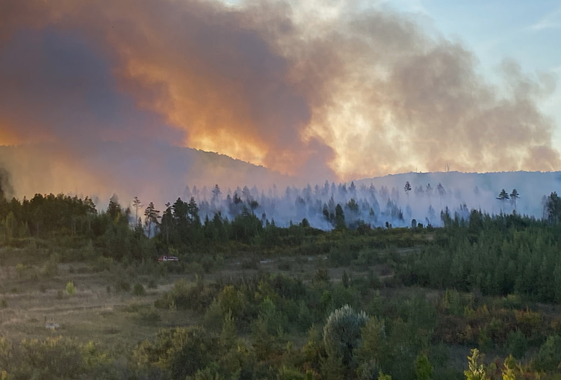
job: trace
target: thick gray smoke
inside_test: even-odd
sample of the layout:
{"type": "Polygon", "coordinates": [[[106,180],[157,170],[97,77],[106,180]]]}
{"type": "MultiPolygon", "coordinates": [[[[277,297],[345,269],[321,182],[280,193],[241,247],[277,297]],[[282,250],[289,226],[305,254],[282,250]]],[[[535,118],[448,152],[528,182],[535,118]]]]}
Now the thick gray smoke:
{"type": "MultiPolygon", "coordinates": [[[[429,171],[442,170],[447,163],[460,171],[560,170],[559,152],[552,145],[553,122],[538,107],[556,86],[552,76],[524,72],[515,62],[505,62],[500,70],[505,80],[495,85],[480,74],[477,58],[460,42],[450,40],[419,22],[414,15],[397,13],[376,2],[351,1],[277,0],[242,1],[234,7],[217,0],[86,0],[82,1],[0,0],[0,142],[7,144],[48,143],[59,144],[41,159],[54,162],[53,167],[75,166],[71,173],[82,172],[89,177],[74,189],[85,194],[95,182],[118,193],[131,187],[155,195],[168,184],[157,180],[190,175],[186,168],[194,168],[196,163],[172,164],[174,156],[159,146],[183,146],[214,151],[266,167],[305,181],[344,180],[416,170],[429,171]],[[105,155],[106,141],[139,145],[129,157],[153,154],[148,165],[154,172],[170,172],[147,181],[136,171],[121,171],[121,163],[79,169],[79,165],[105,155]]],[[[39,193],[56,181],[43,171],[23,174],[10,169],[18,163],[4,162],[14,176],[33,175],[39,193]]],[[[206,183],[220,182],[209,173],[206,183]]]]}

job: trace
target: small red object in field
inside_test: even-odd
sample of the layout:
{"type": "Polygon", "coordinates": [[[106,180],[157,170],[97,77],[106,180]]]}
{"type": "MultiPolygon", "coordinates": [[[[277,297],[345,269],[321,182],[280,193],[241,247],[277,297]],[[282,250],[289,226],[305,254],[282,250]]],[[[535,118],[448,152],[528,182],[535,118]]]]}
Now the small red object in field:
{"type": "Polygon", "coordinates": [[[160,256],[158,260],[160,262],[162,262],[175,261],[175,262],[179,261],[178,257],[174,256],[169,256],[163,255],[165,256],[160,256]]]}

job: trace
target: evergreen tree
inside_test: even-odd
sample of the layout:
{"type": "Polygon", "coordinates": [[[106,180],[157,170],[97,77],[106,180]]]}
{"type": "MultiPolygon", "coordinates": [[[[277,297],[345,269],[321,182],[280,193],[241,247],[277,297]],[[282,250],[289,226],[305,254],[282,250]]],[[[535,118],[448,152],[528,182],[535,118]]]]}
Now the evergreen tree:
{"type": "Polygon", "coordinates": [[[498,197],[497,198],[500,202],[501,200],[501,212],[503,211],[502,209],[502,205],[504,205],[504,202],[509,199],[509,195],[508,194],[505,190],[506,189],[502,189],[498,197]]]}
{"type": "Polygon", "coordinates": [[[345,218],[343,210],[340,204],[336,204],[338,205],[335,208],[335,227],[338,229],[344,229],[346,226],[345,222],[345,218]]]}
{"type": "Polygon", "coordinates": [[[216,184],[212,191],[212,200],[211,200],[214,206],[218,201],[219,203],[220,195],[222,194],[218,184],[216,184]]]}
{"type": "Polygon", "coordinates": [[[354,350],[359,348],[362,330],[368,320],[367,316],[364,312],[356,313],[350,306],[346,305],[331,313],[326,322],[324,329],[323,339],[328,358],[340,360],[345,368],[351,370],[355,368],[356,364],[354,356],[354,350]]]}
{"type": "Polygon", "coordinates": [[[404,190],[407,196],[408,202],[409,204],[409,193],[411,190],[412,189],[410,184],[407,180],[404,186],[404,190]]]}
{"type": "Polygon", "coordinates": [[[122,209],[119,203],[119,202],[118,198],[116,194],[112,194],[114,195],[110,198],[109,204],[107,209],[107,213],[111,218],[112,220],[116,220],[122,213],[122,209]]]}
{"type": "Polygon", "coordinates": [[[516,202],[519,197],[520,197],[518,191],[515,189],[513,189],[510,195],[511,202],[513,205],[514,209],[516,209],[516,202]]]}
{"type": "Polygon", "coordinates": [[[561,199],[556,192],[552,192],[547,198],[545,203],[544,210],[545,210],[544,214],[546,215],[547,219],[550,223],[558,223],[561,219],[561,199]]]}
{"type": "Polygon", "coordinates": [[[142,207],[142,203],[141,202],[137,196],[135,196],[133,200],[132,204],[135,209],[135,224],[134,222],[135,227],[141,224],[140,223],[138,216],[138,209],[142,207]]]}
{"type": "Polygon", "coordinates": [[[161,218],[160,213],[160,211],[156,209],[153,203],[154,202],[150,202],[148,206],[145,210],[145,223],[147,236],[151,237],[152,236],[152,232],[155,232],[152,227],[159,225],[159,219],[161,218]]]}

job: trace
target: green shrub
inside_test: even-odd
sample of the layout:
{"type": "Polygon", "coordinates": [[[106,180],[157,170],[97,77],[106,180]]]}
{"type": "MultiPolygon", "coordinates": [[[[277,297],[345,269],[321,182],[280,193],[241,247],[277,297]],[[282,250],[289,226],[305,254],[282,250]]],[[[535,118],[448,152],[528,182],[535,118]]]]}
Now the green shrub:
{"type": "Polygon", "coordinates": [[[368,320],[368,316],[364,312],[356,313],[350,306],[346,305],[341,308],[336,310],[330,314],[324,327],[323,338],[325,349],[329,357],[338,358],[342,360],[342,364],[347,368],[351,368],[355,365],[353,352],[359,345],[361,334],[361,330],[368,320]]]}
{"type": "Polygon", "coordinates": [[[429,380],[433,379],[433,374],[434,368],[426,355],[419,355],[415,362],[415,372],[417,380],[429,380]]]}
{"type": "Polygon", "coordinates": [[[246,304],[244,294],[234,288],[235,287],[230,285],[224,287],[218,296],[217,299],[222,311],[223,315],[227,315],[231,311],[233,318],[239,318],[243,312],[246,304]]]}
{"type": "Polygon", "coordinates": [[[76,289],[74,284],[72,281],[68,281],[66,285],[66,291],[68,295],[72,296],[76,294],[76,289]]]}
{"type": "Polygon", "coordinates": [[[121,281],[118,281],[116,289],[118,291],[128,292],[131,290],[130,285],[127,281],[123,280],[119,280],[121,281]]]}
{"type": "Polygon", "coordinates": [[[133,288],[133,295],[136,296],[144,296],[146,295],[146,291],[142,284],[136,283],[133,288]]]}
{"type": "Polygon", "coordinates": [[[223,256],[219,254],[219,255],[216,256],[215,261],[215,269],[221,269],[224,265],[225,261],[223,256]]]}
{"type": "Polygon", "coordinates": [[[292,267],[290,261],[286,260],[280,260],[277,266],[279,270],[288,271],[290,271],[292,267]]]}
{"type": "Polygon", "coordinates": [[[352,256],[348,249],[344,248],[332,247],[330,250],[328,257],[330,266],[335,267],[346,266],[350,265],[352,260],[352,256]]]}
{"type": "Polygon", "coordinates": [[[306,375],[300,372],[299,370],[291,368],[284,366],[282,366],[279,371],[278,378],[278,380],[306,380],[306,375]]]}
{"type": "Polygon", "coordinates": [[[92,264],[92,268],[94,272],[110,271],[108,270],[110,270],[113,263],[113,259],[109,257],[98,256],[96,259],[92,264]]]}
{"type": "Polygon", "coordinates": [[[311,326],[313,322],[312,314],[310,310],[306,304],[303,300],[301,300],[298,306],[297,324],[298,328],[301,332],[305,332],[308,331],[311,326]]]}
{"type": "Polygon", "coordinates": [[[323,268],[318,268],[314,276],[313,281],[315,283],[329,283],[330,279],[329,271],[327,269],[323,268]]]}
{"type": "Polygon", "coordinates": [[[222,309],[219,303],[215,300],[207,309],[204,315],[203,321],[203,325],[209,330],[214,331],[219,331],[223,324],[224,316],[222,309]]]}
{"type": "Polygon", "coordinates": [[[2,299],[0,306],[3,308],[7,308],[8,306],[7,300],[6,299],[2,299]]]}
{"type": "Polygon", "coordinates": [[[535,360],[534,365],[536,370],[548,372],[557,369],[561,360],[561,337],[557,335],[548,337],[545,343],[541,346],[538,354],[535,360]]]}
{"type": "Polygon", "coordinates": [[[196,262],[192,262],[185,267],[185,273],[192,273],[200,275],[203,275],[205,272],[205,270],[201,263],[196,262]]]}
{"type": "Polygon", "coordinates": [[[200,327],[176,328],[162,330],[158,333],[153,341],[144,340],[135,350],[132,355],[133,359],[141,370],[153,370],[164,369],[166,376],[163,378],[184,379],[188,376],[193,376],[198,371],[205,368],[214,361],[218,359],[218,339],[200,327]]]}
{"type": "Polygon", "coordinates": [[[517,331],[511,331],[508,335],[507,339],[506,346],[508,353],[513,355],[515,358],[519,359],[523,357],[528,347],[528,342],[525,336],[520,329],[515,330],[517,331]]]}
{"type": "Polygon", "coordinates": [[[43,266],[41,270],[41,274],[45,277],[49,278],[58,275],[58,265],[60,261],[60,257],[56,254],[52,254],[49,258],[49,259],[43,266]]]}
{"type": "Polygon", "coordinates": [[[82,354],[80,345],[69,339],[60,337],[48,338],[44,341],[36,340],[23,340],[21,345],[23,358],[24,362],[20,364],[21,378],[54,379],[68,379],[75,378],[84,372],[86,368],[82,354]]]}
{"type": "Polygon", "coordinates": [[[157,324],[161,321],[161,317],[157,310],[153,308],[149,309],[151,310],[145,311],[140,311],[139,314],[139,321],[141,324],[152,325],[152,326],[157,324]]]}
{"type": "Polygon", "coordinates": [[[259,269],[259,260],[256,258],[247,258],[243,260],[242,259],[241,265],[242,269],[250,270],[251,269],[255,269],[255,270],[259,269]]]}
{"type": "Polygon", "coordinates": [[[215,265],[215,263],[213,259],[210,255],[204,255],[201,260],[200,263],[205,273],[211,273],[215,265]]]}
{"type": "Polygon", "coordinates": [[[219,289],[216,287],[205,286],[203,280],[199,279],[196,285],[190,285],[184,280],[179,280],[175,282],[173,288],[169,291],[165,293],[155,302],[155,306],[159,308],[177,309],[188,309],[203,312],[209,307],[217,295],[219,289]]]}
{"type": "Polygon", "coordinates": [[[124,311],[132,313],[139,312],[140,312],[143,306],[140,304],[136,302],[130,302],[124,309],[124,311]]]}

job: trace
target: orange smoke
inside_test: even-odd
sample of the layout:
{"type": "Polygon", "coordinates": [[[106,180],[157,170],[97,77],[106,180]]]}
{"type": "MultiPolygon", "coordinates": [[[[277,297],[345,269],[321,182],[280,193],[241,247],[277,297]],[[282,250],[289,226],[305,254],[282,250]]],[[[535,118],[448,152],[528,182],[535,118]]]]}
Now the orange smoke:
{"type": "MultiPolygon", "coordinates": [[[[139,108],[161,115],[183,138],[168,139],[169,143],[218,152],[285,173],[306,178],[337,175],[340,180],[414,170],[443,170],[447,163],[454,170],[479,171],[521,170],[558,170],[561,166],[560,154],[552,145],[553,123],[537,106],[550,92],[552,78],[526,76],[514,63],[504,64],[505,84],[502,88],[490,84],[477,73],[477,60],[464,46],[423,30],[413,18],[375,7],[367,9],[352,2],[336,1],[327,6],[314,1],[247,1],[238,6],[228,6],[219,1],[125,0],[88,0],[79,2],[67,0],[33,1],[5,0],[0,6],[0,50],[18,30],[54,28],[61,33],[84,36],[110,62],[121,91],[132,96],[139,108]]],[[[146,134],[159,136],[161,129],[146,134]]],[[[110,140],[111,130],[103,137],[110,140]]],[[[9,142],[9,131],[3,130],[9,142]]]]}

